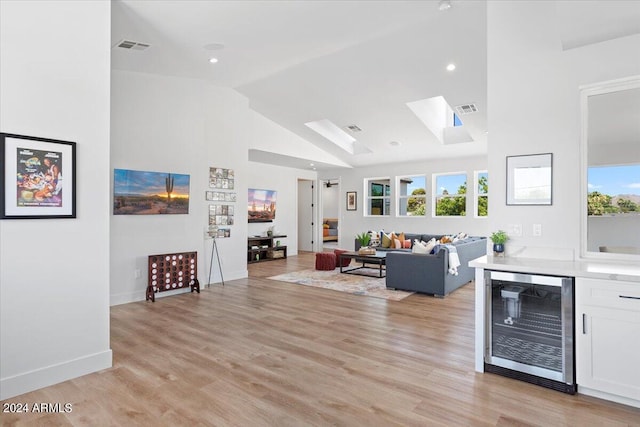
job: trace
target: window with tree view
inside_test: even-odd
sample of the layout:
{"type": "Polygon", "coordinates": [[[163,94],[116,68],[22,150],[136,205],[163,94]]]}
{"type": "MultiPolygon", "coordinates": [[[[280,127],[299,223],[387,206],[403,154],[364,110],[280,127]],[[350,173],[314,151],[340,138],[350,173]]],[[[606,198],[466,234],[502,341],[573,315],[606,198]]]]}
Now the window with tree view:
{"type": "Polygon", "coordinates": [[[398,194],[398,216],[425,216],[426,212],[426,177],[423,175],[414,175],[412,176],[404,176],[398,177],[398,184],[397,188],[398,194]]]}
{"type": "Polygon", "coordinates": [[[367,208],[366,215],[382,216],[386,216],[390,215],[390,203],[391,195],[390,178],[386,177],[387,178],[370,178],[365,180],[367,200],[366,204],[367,208]]]}
{"type": "Polygon", "coordinates": [[[488,214],[488,175],[487,171],[479,171],[475,173],[476,181],[476,217],[486,217],[488,214]]]}
{"type": "Polygon", "coordinates": [[[609,166],[588,167],[588,183],[587,210],[589,216],[624,215],[640,215],[640,164],[635,165],[609,166]]]}
{"type": "Polygon", "coordinates": [[[466,174],[447,174],[435,175],[434,183],[435,189],[435,203],[434,216],[466,216],[466,195],[467,191],[466,174]]]}

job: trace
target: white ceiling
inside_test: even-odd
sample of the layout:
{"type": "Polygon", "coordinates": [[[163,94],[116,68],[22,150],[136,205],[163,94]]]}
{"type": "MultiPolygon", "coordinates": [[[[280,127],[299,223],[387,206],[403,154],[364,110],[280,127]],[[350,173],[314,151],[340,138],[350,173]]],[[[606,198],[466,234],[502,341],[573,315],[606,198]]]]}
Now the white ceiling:
{"type": "MultiPolygon", "coordinates": [[[[436,0],[420,1],[157,1],[121,0],[113,3],[112,45],[123,39],[152,44],[146,51],[130,51],[118,48],[112,49],[112,67],[116,69],[204,79],[221,86],[234,88],[249,99],[251,108],[352,166],[437,158],[482,155],[487,150],[486,71],[486,2],[481,0],[452,0],[452,9],[439,12],[436,0]],[[411,111],[405,103],[440,95],[452,106],[468,103],[476,103],[479,112],[460,117],[475,142],[443,146],[411,111]],[[327,118],[340,127],[355,124],[363,131],[352,134],[367,154],[348,154],[306,127],[304,123],[327,118]],[[206,46],[213,43],[225,44],[222,50],[208,50],[206,46]],[[452,73],[445,70],[448,63],[455,63],[457,67],[452,73]],[[216,65],[207,61],[212,55],[220,59],[216,65]]],[[[571,1],[557,1],[558,37],[566,49],[640,32],[640,1],[571,1]]],[[[249,159],[294,167],[308,164],[308,159],[252,151],[249,159]]]]}

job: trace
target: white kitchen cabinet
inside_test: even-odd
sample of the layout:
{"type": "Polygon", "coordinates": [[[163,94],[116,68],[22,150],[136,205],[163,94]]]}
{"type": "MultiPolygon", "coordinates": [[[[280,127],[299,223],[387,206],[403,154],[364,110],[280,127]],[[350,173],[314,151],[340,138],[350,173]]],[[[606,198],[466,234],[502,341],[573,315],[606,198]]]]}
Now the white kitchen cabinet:
{"type": "Polygon", "coordinates": [[[640,285],[635,283],[611,280],[584,278],[576,278],[575,296],[576,334],[576,373],[579,392],[609,399],[635,406],[640,407],[640,285]]]}

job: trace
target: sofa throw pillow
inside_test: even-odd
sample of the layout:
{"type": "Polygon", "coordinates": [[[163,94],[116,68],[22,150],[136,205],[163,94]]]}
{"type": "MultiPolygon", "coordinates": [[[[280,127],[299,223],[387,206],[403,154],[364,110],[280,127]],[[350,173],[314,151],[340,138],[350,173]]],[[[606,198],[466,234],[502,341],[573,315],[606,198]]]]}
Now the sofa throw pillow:
{"type": "Polygon", "coordinates": [[[403,248],[406,249],[411,249],[412,246],[411,241],[410,239],[405,239],[403,242],[403,248]]]}
{"type": "Polygon", "coordinates": [[[466,233],[462,232],[459,232],[453,239],[453,243],[458,242],[458,241],[467,239],[469,237],[466,233]]]}
{"type": "Polygon", "coordinates": [[[398,243],[399,239],[398,237],[393,231],[390,235],[390,237],[391,243],[389,247],[393,249],[398,249],[402,247],[402,246],[401,242],[398,247],[398,243]]]}
{"type": "Polygon", "coordinates": [[[427,248],[425,243],[416,239],[414,242],[412,249],[412,253],[424,254],[428,254],[429,252],[427,248]]]}
{"type": "Polygon", "coordinates": [[[434,248],[437,244],[437,242],[435,238],[430,239],[425,245],[425,247],[427,251],[427,253],[431,253],[434,248]]]}
{"type": "Polygon", "coordinates": [[[392,244],[392,242],[391,235],[384,233],[380,233],[382,234],[381,243],[381,247],[384,248],[390,248],[392,244]]]}
{"type": "Polygon", "coordinates": [[[378,232],[373,231],[369,231],[370,237],[371,237],[370,242],[370,246],[373,247],[379,247],[380,245],[380,238],[378,232]]]}

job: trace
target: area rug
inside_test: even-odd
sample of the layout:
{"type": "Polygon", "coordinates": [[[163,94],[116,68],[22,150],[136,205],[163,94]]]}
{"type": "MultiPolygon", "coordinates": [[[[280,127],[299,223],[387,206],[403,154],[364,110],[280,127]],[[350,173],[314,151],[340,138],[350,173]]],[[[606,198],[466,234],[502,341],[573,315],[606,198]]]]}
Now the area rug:
{"type": "MultiPolygon", "coordinates": [[[[395,301],[399,301],[414,293],[410,292],[387,289],[384,278],[373,277],[340,273],[339,268],[332,271],[305,270],[288,273],[270,277],[268,279],[333,290],[354,294],[386,299],[395,301]]],[[[378,275],[378,268],[371,269],[371,275],[378,275]]],[[[368,270],[360,270],[365,272],[368,270]]]]}

